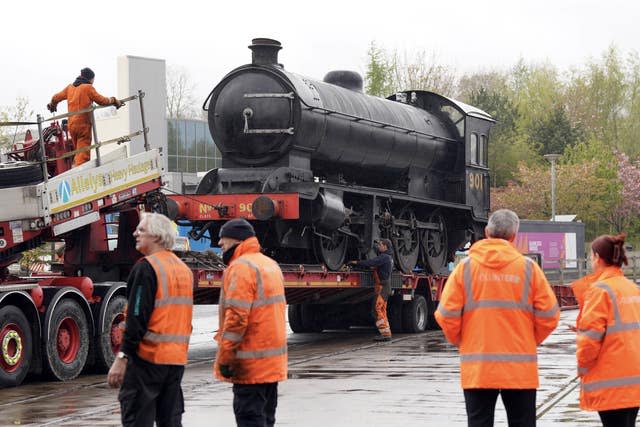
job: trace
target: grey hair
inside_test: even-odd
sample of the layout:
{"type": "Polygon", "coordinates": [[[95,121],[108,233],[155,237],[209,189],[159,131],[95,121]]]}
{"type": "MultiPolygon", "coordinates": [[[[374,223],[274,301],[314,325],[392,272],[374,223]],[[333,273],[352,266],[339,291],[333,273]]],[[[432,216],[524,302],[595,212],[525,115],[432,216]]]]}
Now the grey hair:
{"type": "Polygon", "coordinates": [[[165,249],[170,250],[173,248],[175,241],[176,231],[170,219],[164,215],[157,213],[153,213],[143,212],[140,220],[146,219],[146,232],[153,236],[158,238],[158,244],[165,249]]]}
{"type": "Polygon", "coordinates": [[[519,229],[519,219],[516,213],[508,209],[499,209],[490,215],[487,226],[487,233],[489,238],[498,238],[506,240],[509,240],[516,235],[519,229]]]}

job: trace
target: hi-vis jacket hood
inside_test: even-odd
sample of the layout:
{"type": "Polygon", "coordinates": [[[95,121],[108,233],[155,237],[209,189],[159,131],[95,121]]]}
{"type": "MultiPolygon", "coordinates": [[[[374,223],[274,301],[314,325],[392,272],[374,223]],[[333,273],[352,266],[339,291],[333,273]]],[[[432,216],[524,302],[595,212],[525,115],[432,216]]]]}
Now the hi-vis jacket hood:
{"type": "Polygon", "coordinates": [[[469,250],[469,257],[476,262],[484,266],[493,270],[501,269],[521,258],[522,256],[514,246],[508,241],[503,239],[487,238],[474,243],[469,250]]]}

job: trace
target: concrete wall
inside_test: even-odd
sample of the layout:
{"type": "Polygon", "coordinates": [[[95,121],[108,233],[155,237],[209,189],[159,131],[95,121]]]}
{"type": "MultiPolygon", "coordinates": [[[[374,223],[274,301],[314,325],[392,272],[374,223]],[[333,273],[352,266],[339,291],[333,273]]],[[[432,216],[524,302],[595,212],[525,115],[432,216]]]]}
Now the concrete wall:
{"type": "MultiPolygon", "coordinates": [[[[168,134],[166,114],[166,60],[133,56],[120,56],[117,63],[117,79],[118,83],[116,96],[121,99],[137,94],[139,89],[144,92],[143,102],[146,125],[149,130],[147,138],[151,148],[160,148],[163,155],[163,181],[168,192],[182,193],[185,188],[194,188],[199,180],[195,173],[167,172],[167,152],[168,134]]],[[[142,129],[141,113],[139,104],[137,100],[128,102],[126,106],[114,113],[112,108],[105,111],[97,120],[98,134],[99,140],[103,141],[129,134],[142,129]]],[[[144,139],[142,135],[133,138],[128,144],[129,155],[134,155],[144,151],[144,139]]],[[[103,149],[107,151],[118,146],[114,144],[103,149]]]]}
{"type": "MultiPolygon", "coordinates": [[[[141,89],[145,94],[143,99],[146,124],[149,130],[147,137],[151,148],[160,148],[166,153],[167,141],[166,102],[166,65],[164,60],[131,56],[123,56],[118,58],[118,96],[121,98],[135,94],[141,89]]],[[[138,103],[134,101],[129,103],[123,123],[127,129],[136,130],[142,129],[141,113],[138,103]]],[[[144,140],[142,136],[135,138],[129,146],[130,154],[136,154],[144,151],[144,140]]],[[[164,167],[166,170],[166,158],[164,167]]]]}

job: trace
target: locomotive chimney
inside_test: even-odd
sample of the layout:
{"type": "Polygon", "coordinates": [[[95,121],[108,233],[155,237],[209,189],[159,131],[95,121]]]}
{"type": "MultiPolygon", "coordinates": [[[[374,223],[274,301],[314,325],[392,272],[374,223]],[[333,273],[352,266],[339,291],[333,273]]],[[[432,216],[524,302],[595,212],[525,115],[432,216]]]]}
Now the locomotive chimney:
{"type": "Polygon", "coordinates": [[[252,65],[278,65],[278,52],[282,47],[279,41],[267,38],[254,38],[251,45],[249,47],[252,51],[252,65]]]}

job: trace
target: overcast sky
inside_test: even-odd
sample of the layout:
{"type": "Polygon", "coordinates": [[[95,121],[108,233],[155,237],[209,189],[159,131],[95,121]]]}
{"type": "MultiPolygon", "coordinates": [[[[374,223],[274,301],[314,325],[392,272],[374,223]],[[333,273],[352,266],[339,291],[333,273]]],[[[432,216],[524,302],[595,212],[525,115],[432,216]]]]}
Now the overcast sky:
{"type": "Polygon", "coordinates": [[[348,69],[364,72],[368,47],[373,40],[383,48],[409,54],[423,50],[436,56],[441,63],[454,67],[459,73],[511,67],[520,57],[529,62],[549,62],[563,69],[597,58],[613,43],[623,52],[640,51],[640,2],[631,0],[537,0],[363,1],[333,0],[311,1],[242,0],[204,1],[181,0],[176,2],[135,0],[29,2],[10,0],[2,4],[0,106],[14,105],[17,97],[27,97],[34,113],[48,114],[45,106],[52,94],[71,82],[86,65],[96,72],[95,88],[105,96],[116,95],[117,56],[131,55],[165,59],[169,66],[183,67],[196,87],[196,96],[200,103],[228,71],[251,60],[248,46],[254,36],[278,39],[283,45],[279,59],[289,71],[320,79],[331,69],[348,69]]]}

